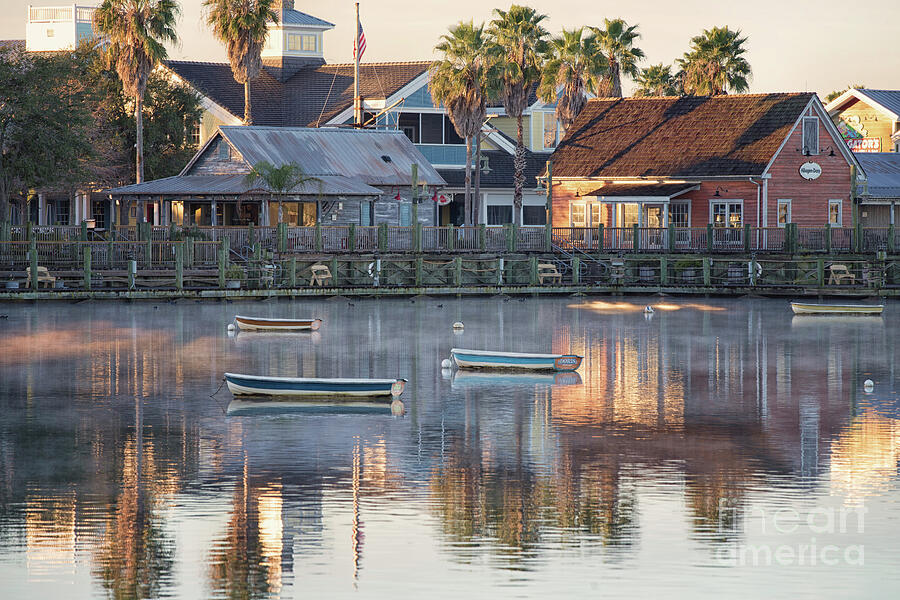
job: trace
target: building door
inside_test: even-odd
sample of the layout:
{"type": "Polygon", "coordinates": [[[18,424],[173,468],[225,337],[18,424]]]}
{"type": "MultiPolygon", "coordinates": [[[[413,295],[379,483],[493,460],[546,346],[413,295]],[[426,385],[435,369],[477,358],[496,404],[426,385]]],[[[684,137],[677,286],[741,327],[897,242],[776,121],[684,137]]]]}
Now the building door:
{"type": "Polygon", "coordinates": [[[711,202],[711,219],[714,227],[713,236],[713,243],[719,245],[737,246],[743,244],[743,207],[741,202],[711,202]]]}

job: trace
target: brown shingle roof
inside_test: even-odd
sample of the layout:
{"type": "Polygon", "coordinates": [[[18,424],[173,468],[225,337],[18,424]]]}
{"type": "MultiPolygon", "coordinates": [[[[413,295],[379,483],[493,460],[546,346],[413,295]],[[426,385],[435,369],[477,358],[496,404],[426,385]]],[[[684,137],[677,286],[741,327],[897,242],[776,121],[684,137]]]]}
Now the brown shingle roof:
{"type": "MultiPolygon", "coordinates": [[[[301,69],[283,83],[264,67],[260,77],[251,83],[252,104],[254,124],[276,126],[313,126],[323,124],[352,105],[353,89],[353,64],[336,64],[332,65],[312,65],[301,69]]],[[[165,64],[180,77],[196,88],[200,92],[239,118],[243,116],[243,86],[235,81],[228,64],[181,61],[170,61],[165,64]]],[[[360,66],[361,94],[366,99],[379,99],[391,96],[427,70],[431,63],[422,61],[398,63],[365,63],[360,66]]]]}
{"type": "Polygon", "coordinates": [[[642,177],[646,176],[685,177],[744,175],[760,175],[814,94],[810,93],[780,93],[752,95],[729,95],[710,97],[686,97],[603,99],[590,99],[553,155],[553,175],[560,177],[642,177]]]}

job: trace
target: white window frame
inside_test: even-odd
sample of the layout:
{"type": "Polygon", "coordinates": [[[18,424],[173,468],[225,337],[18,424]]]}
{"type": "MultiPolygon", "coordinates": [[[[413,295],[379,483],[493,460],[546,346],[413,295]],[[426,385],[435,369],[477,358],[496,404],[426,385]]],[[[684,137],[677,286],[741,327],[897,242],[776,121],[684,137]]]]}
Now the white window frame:
{"type": "Polygon", "coordinates": [[[840,199],[829,199],[828,204],[827,223],[833,226],[843,227],[843,201],[840,199]],[[837,223],[831,223],[831,209],[833,205],[838,205],[838,219],[837,223]]]}
{"type": "Polygon", "coordinates": [[[580,202],[574,202],[570,204],[570,227],[586,227],[588,222],[589,216],[588,212],[589,210],[586,201],[582,201],[580,202]],[[583,211],[584,217],[584,222],[579,225],[575,225],[574,218],[573,209],[578,206],[583,211]]]}
{"type": "Polygon", "coordinates": [[[806,140],[805,132],[807,123],[811,122],[815,124],[815,143],[813,148],[804,148],[808,151],[807,155],[811,156],[819,154],[820,137],[819,134],[819,117],[810,117],[804,116],[802,120],[801,131],[801,149],[805,149],[802,147],[806,140]]]}
{"type": "Polygon", "coordinates": [[[547,151],[553,151],[559,144],[561,140],[561,128],[555,112],[556,111],[550,112],[542,111],[542,118],[540,136],[541,149],[547,151]],[[556,124],[556,146],[545,146],[545,133],[546,132],[545,123],[547,118],[552,118],[556,124]]]}
{"type": "Polygon", "coordinates": [[[316,34],[306,33],[288,33],[285,37],[285,46],[287,51],[307,53],[313,54],[319,52],[319,46],[318,37],[316,34]],[[303,48],[304,42],[312,39],[313,48],[312,50],[303,48]],[[291,45],[295,39],[297,42],[297,47],[292,49],[291,45]]]}
{"type": "Polygon", "coordinates": [[[792,199],[777,199],[776,216],[776,225],[779,227],[784,228],[788,223],[792,223],[792,199]],[[778,221],[781,213],[781,209],[782,205],[787,207],[787,212],[785,224],[778,221]]]}
{"type": "Polygon", "coordinates": [[[687,206],[687,223],[686,227],[690,227],[692,214],[691,205],[692,204],[689,200],[677,201],[670,201],[666,208],[666,215],[667,223],[671,223],[671,215],[668,214],[670,208],[676,206],[687,206]]]}
{"type": "Polygon", "coordinates": [[[741,226],[742,228],[745,222],[744,218],[744,203],[743,199],[734,199],[718,198],[709,200],[709,223],[715,226],[714,217],[713,206],[717,204],[722,204],[726,205],[725,224],[725,228],[734,228],[730,225],[731,221],[731,215],[730,206],[736,204],[740,205],[741,209],[741,226]]]}

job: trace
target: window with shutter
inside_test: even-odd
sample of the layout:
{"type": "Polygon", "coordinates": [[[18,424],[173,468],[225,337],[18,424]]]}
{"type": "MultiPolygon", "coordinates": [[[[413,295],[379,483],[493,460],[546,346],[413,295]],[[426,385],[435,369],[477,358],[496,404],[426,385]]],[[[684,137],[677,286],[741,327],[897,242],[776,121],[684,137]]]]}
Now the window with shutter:
{"type": "Polygon", "coordinates": [[[803,146],[802,150],[805,155],[819,155],[819,145],[818,118],[814,117],[803,117],[803,129],[802,133],[803,141],[803,146]]]}

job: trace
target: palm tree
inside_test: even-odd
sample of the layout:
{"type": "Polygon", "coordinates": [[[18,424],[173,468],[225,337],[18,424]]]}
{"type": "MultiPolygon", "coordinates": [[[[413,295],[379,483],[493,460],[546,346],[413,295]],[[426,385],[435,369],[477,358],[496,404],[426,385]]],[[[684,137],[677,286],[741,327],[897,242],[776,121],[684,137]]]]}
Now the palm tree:
{"type": "MultiPolygon", "coordinates": [[[[167,53],[164,44],[178,42],[175,27],[180,10],[176,0],[104,0],[93,15],[94,24],[107,43],[107,59],[114,64],[126,95],[134,99],[136,128],[136,183],[142,183],[144,170],[143,151],[143,99],[150,73],[157,64],[166,59],[167,53]]],[[[144,221],[144,210],[141,206],[139,220],[144,221]]]]}
{"type": "Polygon", "coordinates": [[[278,194],[278,223],[283,223],[283,203],[284,195],[298,187],[304,186],[309,183],[314,182],[322,183],[320,179],[306,175],[301,166],[295,163],[287,163],[277,166],[267,161],[260,161],[254,165],[245,178],[248,185],[252,185],[258,180],[262,181],[270,194],[270,199],[278,194]]]}
{"type": "Polygon", "coordinates": [[[637,31],[637,25],[629,26],[623,19],[604,19],[604,29],[590,28],[597,35],[597,42],[608,62],[608,73],[603,79],[600,92],[602,96],[622,98],[621,74],[626,74],[633,78],[637,77],[640,71],[637,64],[645,55],[641,49],[633,46],[633,41],[641,35],[637,31]]]}
{"type": "Polygon", "coordinates": [[[638,86],[634,93],[635,97],[662,96],[671,96],[680,95],[679,91],[678,78],[671,73],[671,65],[664,65],[661,63],[656,65],[652,65],[646,68],[642,69],[636,80],[638,86]]]}
{"type": "Polygon", "coordinates": [[[430,93],[436,107],[444,106],[458,135],[466,140],[465,218],[466,224],[473,224],[471,183],[472,179],[472,154],[474,137],[479,133],[486,118],[486,103],[491,92],[492,70],[490,59],[490,42],[484,30],[484,24],[476,26],[471,22],[461,22],[444,35],[435,49],[443,54],[443,58],[436,61],[430,67],[430,93]]]}
{"type": "Polygon", "coordinates": [[[600,87],[602,78],[607,74],[608,63],[598,44],[595,34],[585,34],[585,28],[570,30],[563,29],[561,35],[551,40],[550,58],[545,65],[539,90],[539,97],[546,102],[557,101],[556,117],[566,132],[586,104],[585,91],[596,94],[600,87]]]}
{"type": "Polygon", "coordinates": [[[515,118],[517,126],[517,139],[514,163],[514,224],[521,225],[522,190],[524,183],[525,155],[523,128],[523,112],[528,106],[528,99],[532,86],[540,81],[543,58],[550,46],[546,39],[549,34],[540,24],[547,17],[528,7],[512,5],[507,12],[495,8],[496,18],[491,22],[489,30],[494,42],[493,46],[499,79],[500,94],[507,116],[515,118]]]}
{"type": "Polygon", "coordinates": [[[702,34],[691,39],[691,49],[677,62],[682,71],[682,84],[686,93],[694,95],[713,95],[724,94],[730,91],[740,93],[749,90],[748,80],[752,72],[748,61],[742,56],[747,50],[742,46],[749,38],[740,36],[740,30],[731,30],[726,26],[704,30],[702,34]]]}
{"type": "Polygon", "coordinates": [[[225,44],[234,79],[244,85],[244,125],[252,125],[250,82],[259,76],[262,67],[261,52],[268,33],[267,22],[278,23],[278,15],[273,8],[277,0],[203,0],[207,11],[207,23],[212,29],[216,37],[225,44]]]}

